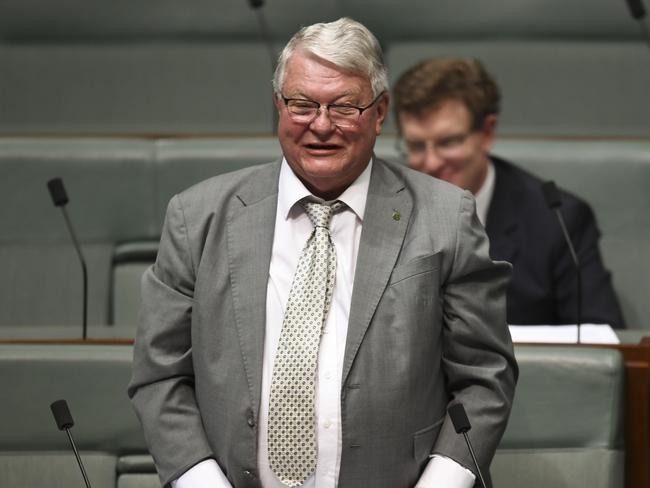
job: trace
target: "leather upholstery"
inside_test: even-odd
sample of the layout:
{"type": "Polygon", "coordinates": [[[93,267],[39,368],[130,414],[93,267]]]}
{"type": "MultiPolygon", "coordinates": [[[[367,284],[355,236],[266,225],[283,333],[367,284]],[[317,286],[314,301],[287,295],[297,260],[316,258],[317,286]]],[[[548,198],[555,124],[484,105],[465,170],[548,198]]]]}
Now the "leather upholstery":
{"type": "MultiPolygon", "coordinates": [[[[160,486],[151,458],[147,453],[140,427],[126,395],[126,388],[130,375],[132,346],[83,345],[0,345],[0,390],[12,392],[0,404],[0,418],[4,419],[0,441],[0,469],[5,486],[28,486],[32,488],[61,488],[81,485],[82,481],[65,433],[58,430],[49,409],[50,403],[61,398],[66,398],[75,422],[72,432],[93,486],[127,488],[160,486]]],[[[491,468],[494,485],[503,488],[553,486],[559,488],[581,486],[616,488],[623,485],[623,394],[624,381],[622,359],[618,351],[600,348],[549,347],[516,346],[515,353],[521,370],[510,421],[491,468]]]]}

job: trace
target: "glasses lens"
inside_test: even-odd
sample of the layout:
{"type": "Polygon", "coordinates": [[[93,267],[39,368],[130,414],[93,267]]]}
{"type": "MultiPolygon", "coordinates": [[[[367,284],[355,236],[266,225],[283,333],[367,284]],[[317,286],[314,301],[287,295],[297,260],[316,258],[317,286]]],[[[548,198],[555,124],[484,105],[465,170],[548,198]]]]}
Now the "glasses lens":
{"type": "Polygon", "coordinates": [[[359,117],[360,114],[358,108],[349,106],[329,106],[329,114],[330,118],[334,124],[340,127],[354,127],[358,125],[359,117]]]}
{"type": "Polygon", "coordinates": [[[295,120],[303,122],[307,122],[314,118],[318,110],[318,104],[314,102],[306,100],[289,100],[287,103],[287,108],[290,114],[295,120]]]}
{"type": "MultiPolygon", "coordinates": [[[[319,110],[325,109],[318,103],[310,100],[294,99],[287,99],[286,106],[289,114],[294,121],[300,123],[310,123],[318,116],[319,110]]],[[[333,124],[339,127],[356,127],[359,121],[360,111],[358,107],[343,105],[329,105],[327,108],[327,114],[333,124]]]]}
{"type": "Polygon", "coordinates": [[[433,151],[440,157],[453,157],[464,150],[465,144],[471,133],[461,133],[430,141],[412,141],[401,139],[398,145],[398,150],[404,155],[414,160],[424,157],[429,144],[433,147],[433,151]]]}
{"type": "Polygon", "coordinates": [[[403,141],[404,150],[408,154],[414,156],[419,156],[425,153],[426,149],[426,143],[423,141],[403,141]]]}

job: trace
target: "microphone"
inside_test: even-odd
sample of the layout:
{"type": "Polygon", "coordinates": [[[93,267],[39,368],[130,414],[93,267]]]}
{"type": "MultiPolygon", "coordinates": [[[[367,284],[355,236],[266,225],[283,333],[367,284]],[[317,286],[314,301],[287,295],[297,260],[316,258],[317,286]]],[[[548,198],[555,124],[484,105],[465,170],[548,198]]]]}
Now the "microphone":
{"type": "Polygon", "coordinates": [[[463,434],[464,437],[474,464],[476,468],[482,488],[486,488],[486,484],[479,466],[469,438],[467,432],[471,429],[471,425],[467,416],[464,408],[461,403],[456,403],[448,408],[448,412],[455,430],[459,434],[463,434]]]}
{"type": "Polygon", "coordinates": [[[648,48],[650,49],[650,33],[649,33],[646,25],[643,20],[646,15],[646,10],[643,3],[643,0],[626,0],[626,2],[632,18],[638,21],[641,31],[643,37],[645,41],[648,48]]]}
{"type": "Polygon", "coordinates": [[[637,20],[643,19],[646,15],[646,11],[642,2],[642,0],[626,0],[628,7],[633,18],[637,20]]]}
{"type": "Polygon", "coordinates": [[[83,276],[83,308],[82,331],[82,337],[85,341],[87,337],[87,318],[88,298],[87,293],[88,283],[86,263],[80,246],[65,207],[69,200],[61,178],[57,177],[48,181],[47,185],[53,202],[56,207],[60,207],[64,217],[76,251],[81,264],[83,276]]]}
{"type": "Polygon", "coordinates": [[[564,238],[568,246],[571,258],[574,264],[576,271],[576,281],[577,303],[576,317],[577,331],[577,343],[581,342],[582,301],[582,284],[580,264],[579,259],[576,253],[565,224],[560,208],[562,204],[557,187],[553,181],[548,181],[542,184],[542,190],[548,207],[555,212],[559,223],[563,233],[564,238]]]}
{"type": "Polygon", "coordinates": [[[86,487],[91,488],[91,486],[81,459],[73,439],[70,429],[74,424],[73,420],[66,401],[62,399],[54,402],[49,406],[52,412],[59,430],[65,430],[81,471],[86,487]]]}
{"type": "MultiPolygon", "coordinates": [[[[260,31],[267,48],[269,56],[271,69],[271,75],[273,76],[276,66],[276,54],[274,49],[272,40],[262,8],[264,5],[264,0],[248,0],[249,5],[257,14],[260,31]]],[[[278,122],[276,117],[275,104],[272,111],[272,128],[273,134],[277,134],[277,126],[278,122]]]]}
{"type": "Polygon", "coordinates": [[[69,201],[66,191],[60,178],[56,178],[51,180],[47,183],[54,205],[58,207],[62,207],[66,205],[69,201]]]}

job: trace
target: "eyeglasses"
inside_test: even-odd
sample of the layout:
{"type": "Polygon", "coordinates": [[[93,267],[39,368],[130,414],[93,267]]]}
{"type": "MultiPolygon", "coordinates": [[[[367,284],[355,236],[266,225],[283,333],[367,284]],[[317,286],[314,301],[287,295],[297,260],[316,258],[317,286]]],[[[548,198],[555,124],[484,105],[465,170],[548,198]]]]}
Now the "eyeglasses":
{"type": "Polygon", "coordinates": [[[411,159],[418,160],[424,158],[429,147],[440,157],[447,157],[454,156],[463,146],[467,140],[475,131],[471,131],[449,135],[435,140],[421,141],[411,141],[400,138],[396,140],[395,146],[398,152],[406,159],[411,159]]]}
{"type": "Polygon", "coordinates": [[[372,106],[383,96],[385,92],[381,92],[374,100],[364,107],[361,107],[349,104],[321,104],[315,101],[303,99],[288,98],[281,94],[289,115],[294,122],[302,124],[308,124],[317,118],[322,107],[326,110],[331,121],[335,125],[342,128],[351,127],[356,127],[363,112],[372,106]]]}

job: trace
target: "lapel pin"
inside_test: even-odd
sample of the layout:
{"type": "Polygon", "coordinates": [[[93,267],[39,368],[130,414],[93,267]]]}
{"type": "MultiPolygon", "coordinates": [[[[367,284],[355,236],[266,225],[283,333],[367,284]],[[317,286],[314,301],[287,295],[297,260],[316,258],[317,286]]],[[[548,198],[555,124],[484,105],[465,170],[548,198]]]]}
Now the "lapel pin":
{"type": "Polygon", "coordinates": [[[398,221],[400,220],[401,216],[400,212],[395,209],[393,209],[393,211],[392,216],[393,220],[398,221]]]}

